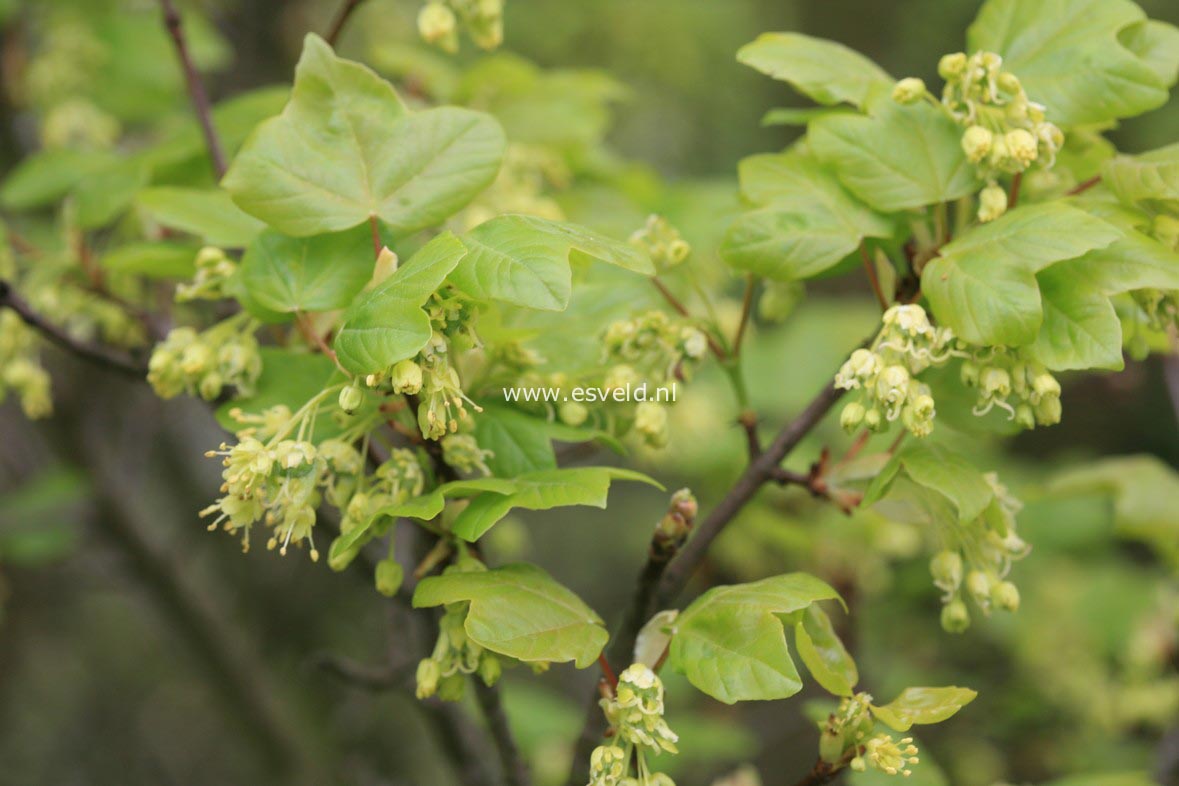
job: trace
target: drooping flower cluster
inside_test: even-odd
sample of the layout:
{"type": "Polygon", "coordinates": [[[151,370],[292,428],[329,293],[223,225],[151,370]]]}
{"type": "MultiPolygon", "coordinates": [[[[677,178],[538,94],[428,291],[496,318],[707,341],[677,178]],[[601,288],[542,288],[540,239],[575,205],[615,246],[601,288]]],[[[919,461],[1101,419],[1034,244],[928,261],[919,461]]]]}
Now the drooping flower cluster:
{"type": "Polygon", "coordinates": [[[936,410],[930,388],[915,377],[929,367],[945,365],[954,357],[965,356],[957,347],[952,329],[932,326],[923,308],[917,305],[896,305],[884,312],[882,329],[869,347],[855,350],[836,375],[835,386],[842,390],[861,391],[859,398],[847,404],[841,414],[841,425],[850,432],[862,426],[874,431],[886,430],[889,424],[900,419],[905,428],[916,436],[923,437],[931,433],[936,410]]]}
{"type": "Polygon", "coordinates": [[[662,401],[654,400],[654,389],[664,387],[671,381],[690,378],[693,369],[708,351],[708,339],[700,329],[672,318],[662,311],[653,310],[631,319],[619,320],[609,325],[602,335],[603,363],[607,368],[602,387],[607,391],[626,392],[627,397],[641,387],[647,398],[638,402],[631,413],[630,426],[651,447],[663,447],[668,440],[666,395],[662,401]]]}
{"type": "MultiPolygon", "coordinates": [[[[987,184],[980,194],[978,219],[985,222],[1000,217],[1007,209],[1007,193],[997,182],[998,176],[1022,173],[1035,163],[1044,169],[1051,169],[1064,142],[1063,134],[1057,126],[1046,120],[1044,107],[1029,99],[1019,79],[1013,73],[1002,70],[1002,57],[994,52],[980,51],[968,56],[962,52],[947,54],[939,60],[938,71],[945,83],[940,104],[964,129],[961,141],[963,152],[987,184]]],[[[893,95],[898,102],[911,103],[930,96],[921,79],[908,78],[898,82],[893,95]]]]}
{"type": "MultiPolygon", "coordinates": [[[[315,440],[315,421],[321,402],[337,392],[335,386],[320,393],[293,415],[287,406],[277,405],[257,414],[247,414],[235,409],[229,414],[243,426],[236,434],[237,442],[206,454],[222,457],[223,473],[222,497],[201,512],[201,517],[214,517],[208,529],[220,528],[242,538],[243,550],[248,550],[252,526],[260,522],[272,531],[267,546],[285,555],[290,545],[309,546],[312,560],[319,560],[313,537],[317,509],[323,499],[342,511],[341,531],[345,533],[368,522],[382,507],[406,501],[422,492],[426,477],[413,452],[398,449],[370,474],[365,472],[364,458],[354,444],[372,423],[361,421],[334,437],[315,440]]],[[[332,555],[335,560],[354,555],[332,555]]]]}
{"type": "Polygon", "coordinates": [[[678,265],[685,261],[691,252],[691,245],[683,239],[679,231],[662,216],[651,214],[645,224],[631,235],[630,242],[647,252],[655,266],[656,270],[661,272],[678,265]]]}
{"type": "Polygon", "coordinates": [[[457,52],[459,47],[458,22],[462,22],[472,40],[481,48],[492,51],[503,42],[503,0],[431,0],[420,10],[418,18],[418,31],[423,40],[451,53],[457,52]]]}
{"type": "Polygon", "coordinates": [[[621,673],[613,696],[601,700],[600,704],[614,733],[612,743],[595,748],[591,755],[590,786],[674,786],[674,782],[665,774],[652,771],[646,759],[648,754],[677,753],[676,743],[678,738],[664,720],[664,690],[662,682],[652,669],[643,663],[635,663],[621,673]],[[636,777],[629,776],[632,754],[636,762],[636,777]]]}
{"type": "Polygon", "coordinates": [[[225,387],[232,386],[242,395],[250,395],[262,370],[262,362],[258,344],[253,335],[256,323],[244,315],[237,315],[202,332],[189,327],[174,328],[155,349],[150,359],[147,379],[159,397],[166,399],[185,393],[209,400],[217,398],[225,387]]]}
{"type": "Polygon", "coordinates": [[[228,257],[222,249],[210,246],[201,249],[195,259],[195,273],[191,282],[178,284],[174,297],[177,302],[186,302],[196,300],[214,300],[227,297],[224,287],[226,283],[237,271],[238,265],[228,257]]]}
{"type": "Polygon", "coordinates": [[[962,362],[961,377],[963,384],[979,391],[973,414],[980,416],[987,414],[994,406],[1002,409],[1023,428],[1031,429],[1038,425],[1054,425],[1061,420],[1060,383],[1041,363],[1023,360],[1018,351],[992,348],[975,353],[973,359],[962,362]]]}
{"type": "MultiPolygon", "coordinates": [[[[432,654],[419,662],[416,674],[416,697],[423,699],[436,695],[442,700],[457,701],[463,697],[467,675],[477,674],[488,687],[493,686],[502,674],[503,665],[499,657],[472,640],[466,632],[465,625],[470,603],[463,601],[447,605],[439,624],[439,634],[432,654]]],[[[446,572],[466,572],[486,570],[485,565],[472,558],[465,558],[448,568],[446,572]]]]}
{"type": "Polygon", "coordinates": [[[25,324],[15,312],[4,310],[0,312],[0,403],[12,392],[19,398],[20,405],[26,416],[32,419],[46,417],[52,413],[53,404],[51,395],[49,375],[40,364],[37,337],[34,331],[25,324]]]}
{"type": "Polygon", "coordinates": [[[1014,561],[1021,559],[1030,552],[1030,546],[1016,533],[1016,515],[1022,506],[998,480],[996,474],[988,473],[985,477],[995,493],[994,501],[978,518],[964,525],[949,525],[943,534],[947,546],[932,558],[930,568],[935,586],[943,591],[941,623],[946,632],[959,633],[969,628],[970,616],[964,598],[968,596],[986,616],[993,608],[1013,612],[1019,608],[1020,598],[1018,588],[1006,578],[1014,561]]]}

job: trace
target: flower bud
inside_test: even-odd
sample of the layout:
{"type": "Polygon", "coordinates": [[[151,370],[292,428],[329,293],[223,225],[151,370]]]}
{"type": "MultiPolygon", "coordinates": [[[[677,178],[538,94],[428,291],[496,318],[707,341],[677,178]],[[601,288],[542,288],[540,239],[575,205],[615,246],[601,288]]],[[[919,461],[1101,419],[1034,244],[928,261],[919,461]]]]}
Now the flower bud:
{"type": "Polygon", "coordinates": [[[438,663],[431,658],[426,658],[419,663],[416,673],[416,695],[418,699],[427,699],[436,693],[441,676],[441,669],[438,663]]]}
{"type": "Polygon", "coordinates": [[[339,394],[338,403],[341,409],[349,415],[362,405],[364,396],[360,389],[354,385],[350,385],[343,388],[339,394]]]}
{"type": "Polygon", "coordinates": [[[378,592],[387,597],[392,597],[396,594],[402,583],[404,575],[404,569],[397,561],[391,558],[382,559],[377,565],[375,573],[375,584],[378,592]]]}
{"type": "Polygon", "coordinates": [[[864,406],[858,402],[851,402],[844,407],[841,413],[840,419],[840,423],[843,429],[849,433],[854,431],[864,420],[866,414],[866,410],[864,406]]]}
{"type": "Polygon", "coordinates": [[[961,366],[960,371],[960,377],[963,384],[968,387],[975,387],[978,385],[980,372],[979,367],[974,363],[970,361],[964,361],[961,366]]]}
{"type": "Polygon", "coordinates": [[[930,566],[930,572],[933,577],[935,586],[948,592],[956,591],[961,584],[963,577],[963,560],[957,551],[947,549],[940,552],[931,559],[930,566]]]}
{"type": "Polygon", "coordinates": [[[892,365],[885,368],[878,377],[876,383],[876,395],[881,401],[896,402],[903,400],[907,394],[910,377],[909,372],[901,365],[892,365]]]}
{"type": "Polygon", "coordinates": [[[588,419],[589,411],[584,404],[573,401],[562,403],[558,411],[561,421],[567,425],[575,427],[580,426],[588,419]]]}
{"type": "Polygon", "coordinates": [[[1060,384],[1053,375],[1045,370],[1042,370],[1034,376],[1032,382],[1032,388],[1036,395],[1043,397],[1059,397],[1061,393],[1060,384]]]}
{"type": "Polygon", "coordinates": [[[1060,422],[1062,413],[1062,407],[1059,397],[1044,397],[1034,407],[1036,420],[1038,424],[1047,426],[1056,424],[1060,422]]]}
{"type": "Polygon", "coordinates": [[[987,607],[990,601],[992,582],[990,577],[984,572],[980,570],[973,570],[966,576],[966,588],[972,597],[980,606],[987,607]]]}
{"type": "Polygon", "coordinates": [[[1006,398],[1011,392],[1011,378],[1007,370],[997,367],[987,367],[980,373],[980,383],[983,393],[987,397],[1006,398]]]}
{"type": "Polygon", "coordinates": [[[431,44],[437,44],[448,50],[456,31],[456,17],[452,10],[445,4],[441,2],[430,2],[425,5],[419,13],[417,20],[419,34],[424,41],[431,44]]]}
{"type": "Polygon", "coordinates": [[[920,78],[908,77],[898,81],[894,87],[892,94],[893,100],[903,104],[913,104],[920,100],[926,93],[926,87],[924,82],[920,78]]]}
{"type": "Polygon", "coordinates": [[[1022,404],[1015,408],[1014,422],[1022,428],[1029,430],[1033,429],[1036,425],[1035,416],[1032,407],[1026,404],[1022,404]]]}
{"type": "Polygon", "coordinates": [[[414,395],[420,392],[423,384],[423,374],[421,366],[411,359],[406,359],[395,364],[391,372],[391,383],[393,392],[414,395]]]}
{"type": "Polygon", "coordinates": [[[484,652],[480,660],[478,668],[478,673],[484,684],[490,687],[494,686],[502,674],[502,665],[498,657],[489,652],[484,652]]]}
{"type": "Polygon", "coordinates": [[[699,359],[704,355],[708,348],[707,339],[703,332],[695,328],[689,327],[685,327],[682,332],[681,338],[683,351],[686,356],[693,359],[699,359]]]}
{"type": "Polygon", "coordinates": [[[961,146],[968,160],[975,164],[980,162],[991,152],[994,136],[991,131],[981,126],[973,125],[966,129],[961,139],[961,146]]]}
{"type": "Polygon", "coordinates": [[[992,590],[991,599],[996,607],[1005,611],[1014,612],[1018,610],[1020,603],[1020,595],[1018,589],[1013,583],[1007,581],[1003,581],[996,584],[992,590]]]}
{"type": "Polygon", "coordinates": [[[879,410],[875,408],[871,408],[865,414],[863,420],[864,426],[871,431],[879,431],[884,427],[885,423],[879,410]]]}
{"type": "Polygon", "coordinates": [[[979,205],[977,216],[980,221],[985,223],[997,219],[1006,212],[1008,205],[1008,199],[1006,191],[997,184],[992,183],[984,188],[979,194],[979,205]]]}
{"type": "Polygon", "coordinates": [[[962,633],[970,626],[970,616],[965,604],[962,600],[956,598],[942,608],[940,619],[941,626],[946,632],[956,634],[962,633]]]}
{"type": "Polygon", "coordinates": [[[961,52],[955,52],[941,57],[938,64],[938,73],[941,78],[946,81],[951,81],[959,77],[965,73],[967,65],[967,57],[965,53],[961,52]]]}
{"type": "Polygon", "coordinates": [[[1019,165],[1021,169],[1024,168],[1037,158],[1038,148],[1036,140],[1029,131],[1022,129],[1013,129],[1005,134],[1005,142],[1008,153],[1019,165]]]}
{"type": "Polygon", "coordinates": [[[637,431],[644,436],[647,442],[654,447],[662,447],[666,445],[668,440],[667,425],[667,411],[665,407],[653,402],[640,402],[636,408],[634,426],[637,431]]]}
{"type": "Polygon", "coordinates": [[[998,77],[997,84],[1000,89],[1011,94],[1016,94],[1020,92],[1022,88],[1019,79],[1013,74],[1009,72],[1002,72],[998,77]]]}

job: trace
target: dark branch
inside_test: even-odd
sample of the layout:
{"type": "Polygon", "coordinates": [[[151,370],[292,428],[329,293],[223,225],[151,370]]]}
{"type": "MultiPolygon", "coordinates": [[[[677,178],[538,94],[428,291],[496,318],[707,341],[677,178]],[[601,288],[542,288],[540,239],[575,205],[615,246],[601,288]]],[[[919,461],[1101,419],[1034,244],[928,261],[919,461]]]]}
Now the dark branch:
{"type": "Polygon", "coordinates": [[[1094,176],[1082,182],[1067,192],[1066,195],[1077,195],[1097,185],[1101,182],[1101,175],[1094,175],[1094,176]]]}
{"type": "Polygon", "coordinates": [[[365,0],[345,0],[333,21],[332,25],[325,38],[326,42],[334,48],[343,30],[352,14],[365,0]]]}
{"type": "Polygon", "coordinates": [[[44,337],[72,354],[112,370],[138,378],[144,377],[147,372],[146,365],[136,358],[114,349],[98,344],[82,341],[75,338],[62,328],[50,322],[39,314],[4,281],[0,280],[0,308],[10,308],[29,326],[40,332],[44,337]]]}
{"type": "Polygon", "coordinates": [[[504,781],[507,786],[528,786],[530,779],[528,771],[516,744],[509,721],[503,708],[500,692],[496,687],[486,685],[477,676],[471,680],[475,687],[476,697],[483,715],[488,724],[494,744],[504,769],[504,781]]]}
{"type": "Polygon", "coordinates": [[[213,124],[210,103],[201,78],[191,57],[184,34],[180,15],[171,0],[159,0],[163,15],[165,25],[171,37],[184,73],[188,90],[195,114],[200,125],[215,173],[218,180],[224,175],[227,168],[226,158],[216,130],[213,124]]]}

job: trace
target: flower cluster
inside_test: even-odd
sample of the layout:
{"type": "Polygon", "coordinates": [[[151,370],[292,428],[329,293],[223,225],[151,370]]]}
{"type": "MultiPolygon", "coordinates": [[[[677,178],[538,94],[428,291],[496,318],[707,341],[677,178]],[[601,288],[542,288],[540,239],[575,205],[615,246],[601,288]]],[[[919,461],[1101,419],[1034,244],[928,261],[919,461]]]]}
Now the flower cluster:
{"type": "MultiPolygon", "coordinates": [[[[503,665],[498,656],[472,640],[466,632],[465,624],[470,604],[464,601],[447,605],[439,624],[439,634],[432,654],[419,662],[416,674],[416,697],[423,699],[436,695],[442,700],[457,701],[463,697],[466,675],[477,674],[488,687],[493,686],[502,674],[503,665]]],[[[463,559],[446,570],[449,572],[468,572],[487,569],[474,558],[463,559]]]]}
{"type": "Polygon", "coordinates": [[[691,252],[691,246],[682,237],[677,229],[662,216],[651,214],[644,225],[630,236],[630,242],[647,252],[659,272],[676,266],[685,261],[691,252]]]}
{"type": "Polygon", "coordinates": [[[962,363],[961,376],[963,384],[978,391],[974,414],[981,417],[996,407],[1002,409],[1023,428],[1031,429],[1038,425],[1054,425],[1061,420],[1060,383],[1042,364],[1032,361],[1025,361],[1017,351],[991,348],[977,353],[973,358],[962,363]]]}
{"type": "Polygon", "coordinates": [[[936,411],[930,388],[915,378],[925,369],[946,364],[954,357],[965,356],[957,347],[952,329],[932,326],[923,308],[917,305],[896,305],[884,313],[882,329],[869,347],[855,350],[836,375],[835,386],[840,389],[861,391],[859,399],[846,404],[841,414],[841,425],[850,432],[862,426],[874,431],[885,430],[891,422],[900,419],[905,428],[916,436],[923,437],[931,433],[936,411]]]}
{"type": "Polygon", "coordinates": [[[195,273],[192,282],[179,284],[176,289],[175,298],[176,302],[186,302],[196,300],[216,300],[227,296],[224,287],[226,283],[237,271],[238,265],[228,257],[222,249],[210,246],[201,249],[195,259],[195,273]]]}
{"type": "MultiPolygon", "coordinates": [[[[939,60],[938,71],[945,83],[940,104],[964,130],[961,140],[962,151],[988,185],[980,192],[979,220],[985,222],[1000,217],[1007,209],[1007,194],[997,183],[998,176],[1022,173],[1035,163],[1046,170],[1052,167],[1064,141],[1061,129],[1045,119],[1045,108],[1029,99],[1018,77],[1002,68],[1002,57],[992,52],[980,51],[968,56],[962,52],[947,54],[939,60]]],[[[899,102],[910,103],[926,98],[933,100],[920,79],[907,78],[897,83],[893,96],[899,102]]]]}
{"type": "MultiPolygon", "coordinates": [[[[367,523],[382,507],[406,501],[422,492],[426,478],[414,452],[398,449],[370,474],[366,473],[364,458],[354,443],[372,423],[357,422],[336,436],[315,441],[315,421],[321,403],[337,391],[335,387],[323,391],[295,413],[281,404],[257,414],[246,414],[235,408],[229,415],[242,425],[233,445],[224,444],[205,455],[222,457],[223,473],[222,497],[200,513],[202,517],[215,516],[209,527],[241,535],[244,550],[248,550],[251,527],[261,522],[272,531],[267,546],[285,555],[290,545],[309,546],[312,560],[319,557],[313,538],[317,507],[325,500],[342,511],[340,530],[345,533],[367,523]]],[[[333,564],[346,556],[333,554],[333,564]]]]}
{"type": "Polygon", "coordinates": [[[174,328],[155,349],[150,359],[147,379],[159,397],[166,399],[185,393],[212,400],[218,397],[225,386],[233,386],[243,395],[250,395],[262,370],[262,362],[258,343],[252,334],[257,324],[243,315],[237,315],[202,332],[189,327],[174,328]]]}
{"type": "Polygon", "coordinates": [[[963,597],[969,596],[986,616],[995,608],[1013,613],[1020,606],[1020,595],[1016,586],[1006,579],[1013,562],[1027,556],[1031,547],[1016,533],[1016,516],[1022,504],[1007,491],[992,472],[985,476],[994,491],[995,499],[985,512],[968,524],[950,526],[944,534],[947,546],[932,558],[930,568],[935,586],[943,591],[941,623],[946,632],[961,633],[969,627],[970,615],[963,597]]]}
{"type": "Polygon", "coordinates": [[[418,17],[418,31],[423,40],[451,53],[457,52],[459,47],[458,24],[461,20],[468,34],[478,47],[492,51],[502,43],[503,33],[503,0],[430,0],[420,11],[418,17]]]}
{"type": "Polygon", "coordinates": [[[10,391],[17,395],[23,411],[28,418],[42,418],[51,414],[53,405],[50,388],[50,377],[39,363],[38,341],[35,332],[23,323],[17,314],[7,309],[0,313],[0,403],[4,400],[10,391]]]}
{"type": "Polygon", "coordinates": [[[911,776],[912,772],[909,766],[919,764],[918,750],[910,736],[896,741],[888,733],[880,733],[863,743],[863,752],[852,759],[849,765],[851,769],[862,772],[871,767],[889,775],[911,776]]]}
{"type": "Polygon", "coordinates": [[[635,663],[621,673],[613,697],[601,699],[600,704],[614,733],[613,741],[594,750],[591,756],[590,786],[674,786],[674,782],[665,774],[651,771],[646,759],[648,753],[658,755],[663,752],[676,753],[678,736],[670,729],[664,718],[664,688],[660,679],[651,668],[642,663],[635,663]],[[633,752],[636,761],[637,777],[628,776],[633,752]]]}

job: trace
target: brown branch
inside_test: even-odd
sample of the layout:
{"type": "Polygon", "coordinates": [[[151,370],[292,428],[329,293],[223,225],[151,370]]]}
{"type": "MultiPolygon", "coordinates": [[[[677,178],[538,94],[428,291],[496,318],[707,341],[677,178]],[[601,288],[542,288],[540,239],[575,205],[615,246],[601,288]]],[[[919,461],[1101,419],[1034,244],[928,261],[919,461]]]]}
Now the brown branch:
{"type": "Polygon", "coordinates": [[[147,372],[146,364],[133,356],[103,345],[79,340],[72,336],[63,328],[50,322],[39,314],[4,281],[0,279],[0,308],[8,308],[14,311],[24,323],[38,331],[47,339],[70,353],[103,367],[134,377],[143,378],[147,372]]]}
{"type": "Polygon", "coordinates": [[[379,258],[383,247],[383,243],[381,238],[378,220],[376,216],[370,214],[369,221],[374,253],[375,257],[379,258]]]}
{"type": "Polygon", "coordinates": [[[762,448],[759,435],[757,430],[758,424],[758,417],[755,411],[749,410],[745,410],[738,416],[738,420],[746,436],[747,450],[749,460],[754,461],[762,452],[762,448]]]}
{"type": "Polygon", "coordinates": [[[345,0],[334,19],[330,29],[325,37],[326,42],[334,48],[335,47],[342,32],[353,12],[365,1],[363,0],[345,0]]]}
{"type": "Polygon", "coordinates": [[[844,764],[833,764],[819,759],[815,764],[810,771],[794,784],[794,786],[820,786],[831,782],[844,769],[844,764]]]}
{"type": "Polygon", "coordinates": [[[192,105],[203,134],[215,174],[218,180],[225,174],[227,167],[225,155],[217,132],[212,120],[211,106],[201,78],[192,59],[182,27],[181,18],[172,0],[159,0],[163,15],[165,25],[173,41],[185,78],[192,105]]]}
{"type": "Polygon", "coordinates": [[[1023,172],[1018,172],[1013,175],[1008,197],[1008,209],[1014,209],[1018,203],[1023,176],[1023,172]]]}
{"type": "Polygon", "coordinates": [[[527,767],[516,744],[508,719],[502,705],[501,695],[497,687],[486,685],[481,679],[473,678],[477,701],[487,723],[498,754],[504,769],[504,781],[507,786],[528,786],[530,779],[527,767]]]}
{"type": "Polygon", "coordinates": [[[1082,182],[1067,192],[1066,193],[1067,196],[1077,195],[1084,192],[1097,185],[1101,182],[1101,175],[1095,175],[1090,178],[1082,182]]]}
{"type": "Polygon", "coordinates": [[[862,241],[859,245],[859,252],[873,292],[882,310],[887,310],[889,306],[888,300],[884,295],[875,266],[869,255],[865,245],[862,241]]]}

